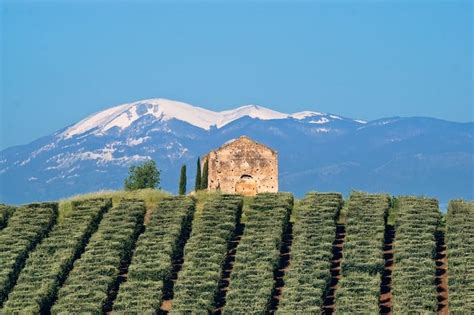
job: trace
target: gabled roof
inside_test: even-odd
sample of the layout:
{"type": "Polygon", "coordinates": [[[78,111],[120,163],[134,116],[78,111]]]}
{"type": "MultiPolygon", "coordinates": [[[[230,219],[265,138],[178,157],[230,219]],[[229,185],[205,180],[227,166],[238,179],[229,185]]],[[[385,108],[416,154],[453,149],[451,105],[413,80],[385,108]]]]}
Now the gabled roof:
{"type": "MultiPolygon", "coordinates": [[[[268,146],[260,143],[254,140],[247,136],[243,135],[238,138],[234,139],[228,141],[220,147],[210,151],[212,152],[214,151],[215,152],[219,151],[229,146],[233,145],[238,142],[243,141],[249,141],[257,145],[265,148],[266,149],[271,151],[271,152],[276,154],[277,152],[268,146]]],[[[204,160],[210,154],[208,153],[201,158],[204,160]]]]}

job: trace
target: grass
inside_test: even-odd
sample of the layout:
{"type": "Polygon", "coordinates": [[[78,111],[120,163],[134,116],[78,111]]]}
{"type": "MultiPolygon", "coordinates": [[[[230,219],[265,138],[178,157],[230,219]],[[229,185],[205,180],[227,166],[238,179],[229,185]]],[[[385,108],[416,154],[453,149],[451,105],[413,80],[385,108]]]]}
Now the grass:
{"type": "Polygon", "coordinates": [[[77,201],[95,198],[108,198],[112,199],[113,207],[117,206],[122,200],[129,199],[138,199],[144,201],[147,212],[147,217],[148,217],[161,199],[172,195],[165,191],[153,189],[140,189],[142,190],[128,191],[121,190],[113,191],[102,191],[73,196],[60,200],[59,205],[58,222],[62,222],[67,217],[71,214],[73,201],[77,201]]]}

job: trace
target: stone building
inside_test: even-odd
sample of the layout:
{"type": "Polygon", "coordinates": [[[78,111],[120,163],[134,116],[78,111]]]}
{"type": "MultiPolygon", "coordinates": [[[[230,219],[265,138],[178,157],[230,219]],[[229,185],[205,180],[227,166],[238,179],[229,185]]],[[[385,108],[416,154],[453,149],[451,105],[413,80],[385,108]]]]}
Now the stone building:
{"type": "Polygon", "coordinates": [[[278,161],[277,152],[262,144],[258,143],[246,136],[241,136],[240,138],[230,141],[219,148],[210,152],[202,158],[202,164],[208,159],[208,190],[219,190],[225,193],[234,193],[251,196],[263,192],[278,192],[278,161]]]}

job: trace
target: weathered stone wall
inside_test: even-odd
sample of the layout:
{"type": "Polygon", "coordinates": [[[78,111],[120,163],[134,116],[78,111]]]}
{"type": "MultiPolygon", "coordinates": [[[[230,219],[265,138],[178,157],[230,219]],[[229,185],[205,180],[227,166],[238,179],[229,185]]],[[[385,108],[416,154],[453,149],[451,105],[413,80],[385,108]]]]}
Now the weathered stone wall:
{"type": "Polygon", "coordinates": [[[245,195],[252,195],[263,192],[278,192],[278,164],[277,153],[264,145],[255,142],[247,137],[240,137],[240,138],[213,151],[202,159],[209,159],[208,190],[220,190],[225,193],[239,193],[245,195]]]}

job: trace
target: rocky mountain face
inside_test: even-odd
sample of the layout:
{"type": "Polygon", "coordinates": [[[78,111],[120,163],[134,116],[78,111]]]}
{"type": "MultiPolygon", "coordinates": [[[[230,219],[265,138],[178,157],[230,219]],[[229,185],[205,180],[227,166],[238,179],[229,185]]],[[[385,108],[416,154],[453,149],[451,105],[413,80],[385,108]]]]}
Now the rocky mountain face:
{"type": "Polygon", "coordinates": [[[280,190],[294,192],[298,197],[311,190],[349,192],[353,190],[423,195],[438,197],[443,204],[453,198],[474,199],[474,123],[458,123],[422,117],[402,118],[398,117],[386,118],[368,122],[350,119],[335,115],[309,111],[291,114],[280,113],[263,107],[250,105],[227,111],[215,112],[183,103],[161,99],[153,99],[118,106],[96,113],[77,123],[26,145],[8,148],[0,152],[0,203],[23,203],[39,200],[56,199],[76,194],[101,190],[122,188],[129,166],[154,158],[162,172],[162,188],[175,193],[178,187],[179,169],[183,163],[188,165],[188,188],[193,188],[196,158],[232,139],[246,135],[275,149],[279,152],[280,190]]]}

